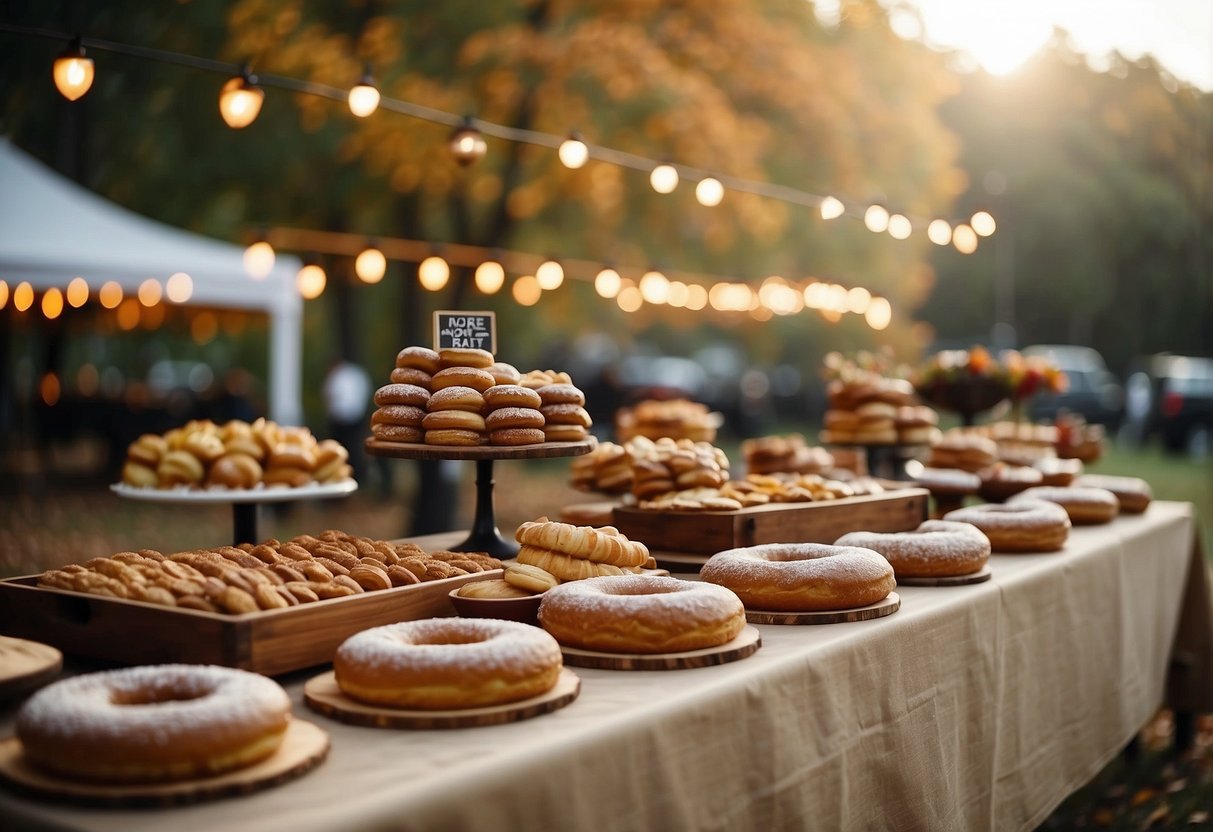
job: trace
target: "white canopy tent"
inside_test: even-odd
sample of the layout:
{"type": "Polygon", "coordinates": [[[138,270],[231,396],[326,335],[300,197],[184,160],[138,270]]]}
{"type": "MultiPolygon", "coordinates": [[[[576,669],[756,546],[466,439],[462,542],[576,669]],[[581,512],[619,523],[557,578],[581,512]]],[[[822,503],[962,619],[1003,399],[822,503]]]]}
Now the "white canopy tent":
{"type": "Polygon", "coordinates": [[[301,424],[301,332],[302,300],[295,287],[295,275],[300,265],[298,258],[278,256],[268,277],[255,281],[243,270],[243,248],[153,221],[105,199],[54,172],[13,145],[9,139],[0,136],[0,277],[11,284],[28,280],[38,293],[53,287],[64,289],[73,277],[83,276],[93,291],[112,279],[130,296],[150,276],[163,283],[173,273],[184,272],[192,278],[194,292],[185,305],[263,311],[270,320],[269,409],[271,418],[286,424],[301,424]]]}

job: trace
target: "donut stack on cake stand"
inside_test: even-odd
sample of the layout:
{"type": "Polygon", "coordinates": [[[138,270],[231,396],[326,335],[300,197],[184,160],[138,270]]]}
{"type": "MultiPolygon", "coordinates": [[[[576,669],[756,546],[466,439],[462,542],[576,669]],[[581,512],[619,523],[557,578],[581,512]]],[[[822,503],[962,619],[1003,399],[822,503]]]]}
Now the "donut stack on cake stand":
{"type": "Polygon", "coordinates": [[[476,462],[476,508],[470,533],[466,540],[451,547],[453,551],[483,552],[498,558],[510,558],[517,554],[519,545],[502,537],[495,521],[493,465],[495,460],[537,459],[579,456],[589,452],[595,445],[593,438],[575,442],[547,442],[533,445],[513,446],[450,446],[382,441],[373,437],[366,440],[365,448],[368,454],[399,459],[424,460],[460,460],[476,462]]]}
{"type": "Polygon", "coordinates": [[[199,505],[231,504],[233,513],[233,546],[245,543],[257,543],[262,539],[258,533],[258,506],[263,503],[288,502],[309,499],[328,499],[347,496],[357,490],[358,484],[353,478],[333,483],[313,483],[298,487],[265,487],[246,489],[197,489],[177,488],[167,489],[134,487],[125,483],[111,484],[110,490],[121,497],[133,500],[168,504],[199,505]]]}

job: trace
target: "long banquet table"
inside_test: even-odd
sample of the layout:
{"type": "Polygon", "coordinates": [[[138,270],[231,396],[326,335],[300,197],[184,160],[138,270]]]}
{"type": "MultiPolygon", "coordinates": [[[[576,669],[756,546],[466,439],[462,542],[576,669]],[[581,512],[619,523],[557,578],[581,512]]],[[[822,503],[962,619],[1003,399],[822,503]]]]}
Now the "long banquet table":
{"type": "MultiPolygon", "coordinates": [[[[335,830],[742,829],[1030,829],[1119,752],[1163,702],[1171,655],[1186,668],[1185,706],[1210,709],[1208,588],[1203,560],[1195,550],[1191,505],[1155,502],[1144,516],[1124,517],[1107,526],[1075,528],[1063,553],[993,557],[991,582],[954,588],[901,587],[901,611],[880,620],[824,626],[759,626],[764,646],[753,656],[733,664],[691,670],[631,672],[577,669],[583,685],[579,699],[556,713],[509,725],[445,731],[392,731],[342,725],[310,712],[301,700],[306,673],[285,678],[297,716],[323,726],[333,738],[330,756],[317,770],[291,783],[253,795],[170,809],[111,810],[78,808],[29,800],[0,789],[0,828],[107,830],[335,830]]],[[[0,734],[11,734],[14,708],[4,711],[0,734]]]]}

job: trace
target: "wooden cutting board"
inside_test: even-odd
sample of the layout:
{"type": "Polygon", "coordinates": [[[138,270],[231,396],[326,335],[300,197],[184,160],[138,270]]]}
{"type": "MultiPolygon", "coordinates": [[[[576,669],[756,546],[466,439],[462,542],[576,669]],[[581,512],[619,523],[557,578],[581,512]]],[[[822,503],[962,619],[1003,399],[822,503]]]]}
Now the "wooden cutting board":
{"type": "Polygon", "coordinates": [[[781,625],[817,625],[865,621],[888,616],[898,611],[900,607],[900,597],[896,592],[892,592],[883,600],[867,606],[847,610],[800,612],[780,612],[753,610],[746,610],[746,617],[751,623],[781,625]]]}
{"type": "Polygon", "coordinates": [[[678,670],[712,666],[741,660],[755,653],[761,645],[761,637],[757,628],[747,625],[738,636],[724,645],[685,652],[657,654],[633,654],[611,653],[561,646],[566,664],[582,667],[616,670],[678,670]]]}
{"type": "Polygon", "coordinates": [[[368,727],[403,729],[432,729],[478,727],[514,722],[552,712],[573,702],[580,693],[580,678],[564,667],[555,686],[544,694],[524,700],[500,705],[454,710],[427,711],[398,709],[359,702],[346,696],[339,687],[332,670],[314,677],[306,683],[304,691],[305,704],[317,712],[340,722],[368,727]]]}

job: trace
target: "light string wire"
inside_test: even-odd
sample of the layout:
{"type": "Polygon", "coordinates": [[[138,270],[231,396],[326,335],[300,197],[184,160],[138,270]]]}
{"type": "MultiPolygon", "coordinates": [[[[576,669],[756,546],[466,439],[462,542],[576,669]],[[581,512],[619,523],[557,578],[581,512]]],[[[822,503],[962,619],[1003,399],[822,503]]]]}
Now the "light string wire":
{"type": "MultiPolygon", "coordinates": [[[[817,194],[778,184],[746,179],[668,160],[659,160],[581,140],[587,147],[591,159],[646,173],[661,165],[669,165],[678,172],[680,179],[695,181],[715,178],[725,189],[755,195],[805,207],[820,208],[824,202],[838,197],[817,194]]],[[[379,108],[425,121],[450,127],[470,126],[488,137],[553,149],[558,149],[569,137],[502,125],[482,119],[455,114],[420,104],[381,95],[379,108]]],[[[80,35],[79,44],[86,48],[233,76],[249,70],[248,65],[216,60],[182,53],[80,35]]],[[[255,72],[257,85],[346,102],[349,90],[283,75],[255,72]]],[[[78,36],[65,32],[0,22],[0,32],[71,43],[78,36]]],[[[863,220],[868,204],[843,200],[843,215],[863,220]]],[[[906,215],[916,227],[922,227],[929,220],[906,215]]],[[[946,220],[953,226],[967,222],[963,219],[946,220]]]]}

